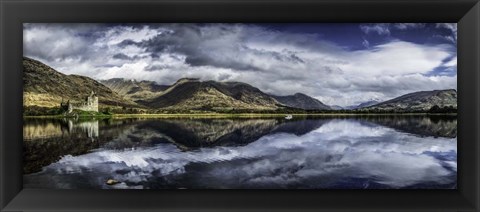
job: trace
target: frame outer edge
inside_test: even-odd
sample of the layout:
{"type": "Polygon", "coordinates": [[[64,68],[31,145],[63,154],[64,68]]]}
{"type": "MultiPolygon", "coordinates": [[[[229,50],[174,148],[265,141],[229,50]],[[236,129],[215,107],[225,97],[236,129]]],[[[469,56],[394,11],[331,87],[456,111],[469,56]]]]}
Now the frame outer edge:
{"type": "MultiPolygon", "coordinates": [[[[480,169],[479,167],[480,163],[480,130],[476,129],[476,146],[477,152],[476,156],[477,174],[476,178],[477,180],[476,185],[477,183],[477,187],[475,190],[475,195],[476,201],[473,202],[476,211],[480,211],[480,169]]],[[[475,117],[476,119],[476,124],[478,128],[480,121],[480,114],[478,106],[480,106],[480,58],[477,58],[476,63],[477,80],[476,87],[476,91],[477,96],[475,105],[477,105],[476,111],[477,113],[475,117]]],[[[475,12],[475,18],[477,26],[476,29],[477,36],[476,37],[476,44],[475,48],[477,57],[479,56],[480,52],[480,2],[477,1],[474,7],[476,11],[475,12]]]]}
{"type": "MultiPolygon", "coordinates": [[[[5,151],[4,146],[5,139],[4,138],[4,123],[3,125],[4,119],[1,117],[4,117],[4,108],[3,104],[5,103],[4,98],[4,70],[5,72],[3,59],[4,53],[4,24],[5,20],[4,6],[4,1],[0,0],[0,187],[3,188],[5,187],[4,176],[4,164],[6,160],[4,152],[5,151]]],[[[0,189],[0,211],[6,206],[6,198],[4,194],[4,189],[0,189]]]]}
{"type": "MultiPolygon", "coordinates": [[[[470,64],[474,65],[473,70],[465,70],[468,71],[472,71],[475,79],[474,90],[469,92],[467,96],[475,99],[462,99],[464,106],[461,107],[464,108],[466,103],[468,104],[470,102],[474,103],[473,107],[474,111],[473,117],[469,116],[468,118],[474,118],[473,122],[477,128],[478,126],[479,128],[480,120],[480,58],[478,58],[480,54],[480,1],[476,1],[478,2],[458,21],[461,22],[464,18],[473,19],[472,20],[476,26],[472,32],[475,38],[469,47],[472,48],[474,53],[473,56],[476,57],[470,64]]],[[[480,212],[480,170],[478,166],[480,165],[480,129],[475,129],[474,133],[473,138],[475,152],[473,158],[474,159],[473,164],[477,166],[475,172],[471,173],[475,175],[469,177],[474,177],[475,181],[471,192],[470,195],[463,196],[465,199],[471,206],[475,212],[480,212]],[[469,196],[472,194],[474,196],[469,196]]],[[[459,89],[459,85],[457,83],[457,90],[459,89]]],[[[464,161],[461,163],[468,163],[468,161],[464,161]]],[[[457,52],[459,46],[457,43],[457,52]]],[[[466,45],[462,44],[462,48],[466,45]]],[[[459,59],[463,56],[459,55],[459,59]]],[[[468,90],[461,92],[468,92],[468,90]]],[[[467,34],[462,32],[461,34],[467,34]]],[[[457,60],[463,60],[462,58],[457,60]]],[[[461,122],[459,125],[463,125],[461,122]]]]}
{"type": "MultiPolygon", "coordinates": [[[[4,208],[12,199],[11,197],[6,197],[3,188],[5,188],[5,169],[6,159],[4,146],[6,141],[4,132],[5,122],[4,118],[5,112],[5,94],[6,90],[5,79],[5,52],[8,52],[4,49],[5,43],[5,38],[6,32],[4,31],[6,27],[6,23],[4,9],[5,11],[5,2],[9,1],[0,0],[0,161],[0,182],[0,210],[1,212],[4,208]]],[[[476,210],[479,210],[480,200],[479,196],[480,188],[480,169],[476,169],[477,183],[475,190],[475,198],[472,203],[476,210]]],[[[475,43],[471,46],[475,48],[476,56],[480,51],[480,30],[477,26],[475,30],[476,36],[475,43]]],[[[480,24],[480,3],[476,3],[472,10],[475,14],[476,23],[480,24]]],[[[480,82],[480,63],[478,59],[475,62],[475,74],[476,82],[480,82]]],[[[480,83],[475,83],[475,91],[472,93],[476,95],[475,104],[480,106],[480,99],[478,95],[480,90],[480,83]]],[[[475,148],[479,154],[480,152],[480,132],[475,130],[475,140],[476,144],[475,148]]],[[[480,122],[479,108],[476,108],[474,116],[476,125],[480,122]]],[[[475,159],[478,164],[480,156],[476,153],[475,159]]]]}
{"type": "MultiPolygon", "coordinates": [[[[474,12],[475,23],[477,26],[475,29],[475,42],[473,46],[475,53],[477,57],[475,61],[475,73],[476,80],[475,87],[475,91],[473,91],[475,100],[475,124],[478,128],[480,121],[480,107],[479,109],[480,103],[480,62],[478,57],[480,54],[480,2],[477,2],[472,9],[473,14],[474,12]]],[[[475,179],[476,177],[476,188],[474,188],[474,198],[475,198],[472,202],[475,211],[480,211],[480,198],[479,194],[480,190],[480,170],[478,166],[480,163],[480,155],[479,157],[480,149],[480,130],[477,129],[475,132],[475,147],[476,151],[475,158],[475,164],[477,165],[476,174],[475,179]]]]}

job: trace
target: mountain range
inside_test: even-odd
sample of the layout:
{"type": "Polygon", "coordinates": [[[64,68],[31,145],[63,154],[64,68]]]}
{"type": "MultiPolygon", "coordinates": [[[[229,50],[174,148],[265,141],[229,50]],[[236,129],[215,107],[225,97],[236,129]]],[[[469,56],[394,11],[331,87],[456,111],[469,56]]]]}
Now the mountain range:
{"type": "Polygon", "coordinates": [[[343,109],[351,110],[360,109],[372,106],[377,104],[381,102],[377,100],[371,100],[369,101],[363,102],[359,104],[355,105],[348,106],[343,109]]]}
{"type": "Polygon", "coordinates": [[[151,108],[162,108],[171,109],[178,108],[190,110],[201,109],[210,109],[214,108],[223,109],[233,108],[240,109],[246,109],[273,110],[286,107],[303,109],[328,110],[331,108],[318,100],[304,94],[298,93],[288,96],[276,96],[265,93],[259,89],[248,84],[240,82],[230,82],[202,81],[192,78],[182,78],[170,86],[158,85],[152,81],[140,81],[120,79],[113,79],[100,81],[105,85],[125,98],[132,100],[141,105],[151,108]]]}
{"type": "MultiPolygon", "coordinates": [[[[122,107],[158,110],[191,111],[228,111],[237,110],[260,111],[272,111],[282,109],[321,110],[330,110],[339,109],[339,106],[328,106],[317,99],[301,93],[285,96],[279,96],[268,94],[253,86],[242,82],[201,81],[194,78],[183,78],[171,85],[160,85],[153,81],[139,81],[119,78],[97,81],[88,77],[76,75],[65,75],[38,61],[25,57],[23,61],[24,73],[23,79],[24,83],[24,107],[34,106],[50,108],[59,106],[61,101],[79,101],[83,99],[93,90],[98,94],[100,107],[122,107]]],[[[440,107],[456,107],[456,90],[446,90],[424,91],[407,94],[394,99],[383,102],[372,101],[345,108],[349,110],[399,110],[403,111],[414,110],[427,110],[436,105],[440,107]]]]}

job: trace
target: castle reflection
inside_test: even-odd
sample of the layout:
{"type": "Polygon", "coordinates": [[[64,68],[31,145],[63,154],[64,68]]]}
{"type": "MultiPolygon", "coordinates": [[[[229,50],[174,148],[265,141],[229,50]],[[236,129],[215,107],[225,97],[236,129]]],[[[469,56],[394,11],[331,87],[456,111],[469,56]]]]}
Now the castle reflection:
{"type": "Polygon", "coordinates": [[[64,118],[62,119],[26,119],[23,128],[23,136],[24,140],[42,139],[46,139],[56,137],[67,137],[74,134],[84,133],[86,138],[96,139],[99,135],[99,121],[94,119],[85,120],[73,119],[68,119],[64,118]]]}

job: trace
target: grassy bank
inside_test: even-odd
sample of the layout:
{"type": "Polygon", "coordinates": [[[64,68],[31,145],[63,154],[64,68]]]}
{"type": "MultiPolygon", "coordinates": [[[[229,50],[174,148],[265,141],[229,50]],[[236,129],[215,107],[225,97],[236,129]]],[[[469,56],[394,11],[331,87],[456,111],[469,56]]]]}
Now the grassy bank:
{"type": "MultiPolygon", "coordinates": [[[[284,117],[287,115],[291,115],[294,117],[320,117],[343,116],[423,116],[427,115],[456,116],[456,113],[314,113],[310,114],[306,113],[294,114],[267,113],[263,114],[257,113],[240,113],[236,114],[218,113],[203,113],[199,114],[108,114],[83,114],[76,117],[80,118],[84,117],[115,118],[277,118],[284,117]]],[[[41,116],[23,116],[26,118],[72,118],[72,116],[54,115],[45,115],[41,116]]]]}

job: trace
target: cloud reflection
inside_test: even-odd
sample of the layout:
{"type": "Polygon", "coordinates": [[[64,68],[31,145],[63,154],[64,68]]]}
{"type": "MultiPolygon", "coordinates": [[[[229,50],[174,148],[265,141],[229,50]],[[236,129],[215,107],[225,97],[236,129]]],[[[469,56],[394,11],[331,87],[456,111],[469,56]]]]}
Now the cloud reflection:
{"type": "Polygon", "coordinates": [[[57,187],[68,188],[84,187],[105,188],[450,188],[456,186],[456,164],[457,147],[456,138],[421,137],[401,132],[382,126],[349,119],[335,119],[306,134],[298,135],[282,132],[266,135],[256,141],[243,146],[220,146],[183,151],[170,143],[161,143],[152,147],[122,150],[102,149],[80,156],[65,156],[61,160],[46,167],[42,172],[30,175],[30,177],[49,177],[57,187]],[[104,184],[109,177],[123,182],[113,187],[104,184]],[[83,185],[78,183],[79,179],[85,181],[83,185]]]}

